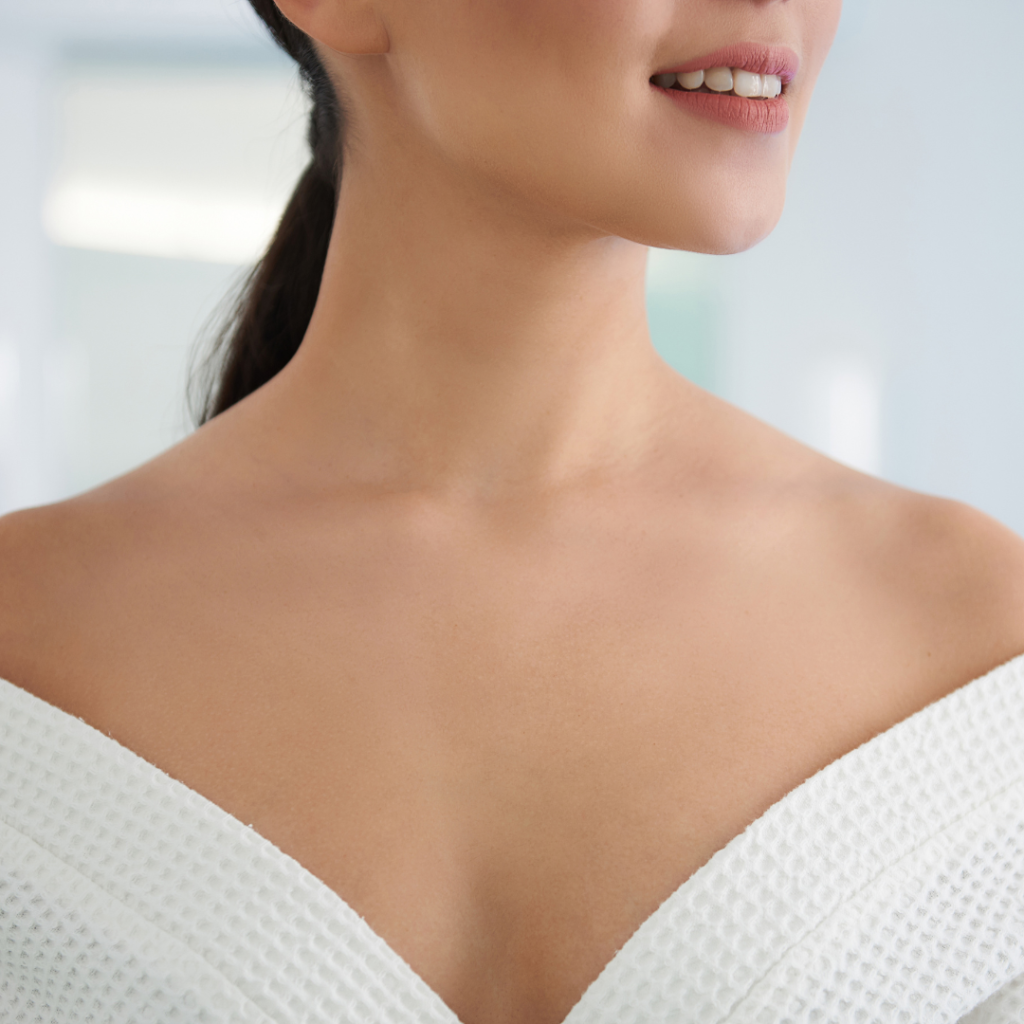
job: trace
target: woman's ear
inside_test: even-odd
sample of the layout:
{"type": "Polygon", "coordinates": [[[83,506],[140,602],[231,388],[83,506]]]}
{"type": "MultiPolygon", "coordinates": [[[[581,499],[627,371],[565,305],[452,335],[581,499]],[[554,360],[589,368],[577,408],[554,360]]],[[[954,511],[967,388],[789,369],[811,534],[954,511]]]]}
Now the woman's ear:
{"type": "Polygon", "coordinates": [[[282,14],[309,37],[337,52],[350,55],[388,53],[390,46],[390,40],[379,10],[378,0],[275,0],[282,14]]]}

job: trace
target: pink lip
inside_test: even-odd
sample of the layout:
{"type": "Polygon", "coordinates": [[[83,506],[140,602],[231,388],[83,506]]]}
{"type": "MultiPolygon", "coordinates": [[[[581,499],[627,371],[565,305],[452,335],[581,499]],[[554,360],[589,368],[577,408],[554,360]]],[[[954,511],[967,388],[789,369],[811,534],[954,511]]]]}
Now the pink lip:
{"type": "Polygon", "coordinates": [[[756,74],[781,76],[784,86],[790,84],[799,70],[800,60],[797,54],[788,47],[763,44],[741,43],[726,47],[707,55],[680,65],[662,69],[659,73],[684,73],[718,67],[740,68],[756,74]]]}
{"type": "MultiPolygon", "coordinates": [[[[790,112],[785,94],[773,100],[751,100],[734,95],[670,89],[661,91],[680,107],[692,113],[728,126],[755,133],[773,135],[784,131],[789,122],[790,112]]],[[[778,75],[787,87],[799,71],[799,57],[789,47],[742,43],[727,47],[680,65],[664,69],[661,73],[679,74],[716,67],[738,68],[762,75],[778,75]]]]}
{"type": "Polygon", "coordinates": [[[735,95],[693,92],[670,89],[660,91],[670,98],[677,106],[694,114],[730,127],[765,135],[775,135],[785,130],[789,123],[790,111],[788,103],[784,97],[771,100],[756,100],[743,98],[735,95]]]}

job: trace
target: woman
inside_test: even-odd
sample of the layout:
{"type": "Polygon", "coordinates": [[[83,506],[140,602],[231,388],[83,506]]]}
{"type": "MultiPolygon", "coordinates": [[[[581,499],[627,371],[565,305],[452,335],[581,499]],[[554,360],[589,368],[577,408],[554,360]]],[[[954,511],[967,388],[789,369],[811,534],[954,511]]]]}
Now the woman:
{"type": "Polygon", "coordinates": [[[1024,543],[973,509],[898,489],[834,463],[677,377],[653,353],[644,320],[646,246],[731,254],[757,243],[776,223],[797,138],[839,15],[840,0],[251,0],[278,40],[299,60],[313,92],[312,162],[241,308],[204,426],[177,447],[125,477],[66,503],[9,516],[1,525],[0,704],[0,1005],[11,1020],[316,1021],[577,1024],[671,1021],[1016,1020],[1023,992],[1024,543]]]}

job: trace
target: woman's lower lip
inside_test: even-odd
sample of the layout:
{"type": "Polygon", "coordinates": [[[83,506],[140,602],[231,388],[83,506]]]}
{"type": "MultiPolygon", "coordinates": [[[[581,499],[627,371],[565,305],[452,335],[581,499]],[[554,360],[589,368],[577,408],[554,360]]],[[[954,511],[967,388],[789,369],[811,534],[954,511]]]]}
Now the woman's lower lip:
{"type": "Polygon", "coordinates": [[[680,107],[697,115],[731,127],[762,134],[778,134],[787,128],[790,114],[788,103],[784,96],[770,100],[761,100],[748,99],[731,94],[720,94],[672,89],[659,89],[680,107]]]}

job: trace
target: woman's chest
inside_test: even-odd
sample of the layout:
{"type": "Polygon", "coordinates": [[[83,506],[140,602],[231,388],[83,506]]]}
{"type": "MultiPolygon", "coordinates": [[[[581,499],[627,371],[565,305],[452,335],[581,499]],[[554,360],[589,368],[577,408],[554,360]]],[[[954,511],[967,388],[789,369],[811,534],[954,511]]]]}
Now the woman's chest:
{"type": "MultiPolygon", "coordinates": [[[[147,675],[108,690],[86,719],[259,832],[337,892],[468,1022],[559,1021],[637,927],[700,866],[786,792],[885,725],[883,707],[853,703],[836,685],[781,669],[765,652],[760,664],[744,663],[737,643],[730,654],[624,609],[620,618],[584,623],[535,618],[481,626],[470,614],[369,633],[354,621],[329,631],[311,610],[304,627],[270,617],[216,630],[237,640],[231,647],[209,645],[206,657],[151,658],[147,675]]],[[[150,653],[170,642],[157,637],[150,653]]]]}
{"type": "Polygon", "coordinates": [[[564,559],[558,572],[478,562],[444,572],[398,559],[398,569],[376,551],[365,573],[339,577],[312,563],[251,578],[222,565],[146,575],[145,586],[110,588],[115,606],[96,606],[93,623],[62,649],[49,674],[60,684],[38,694],[82,718],[259,832],[346,900],[467,1024],[559,1021],[638,926],[699,867],[778,799],[826,764],[929,701],[900,679],[916,678],[847,614],[837,615],[807,587],[786,589],[779,575],[727,579],[671,560],[564,559]]]}

